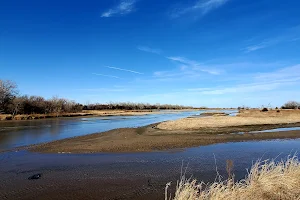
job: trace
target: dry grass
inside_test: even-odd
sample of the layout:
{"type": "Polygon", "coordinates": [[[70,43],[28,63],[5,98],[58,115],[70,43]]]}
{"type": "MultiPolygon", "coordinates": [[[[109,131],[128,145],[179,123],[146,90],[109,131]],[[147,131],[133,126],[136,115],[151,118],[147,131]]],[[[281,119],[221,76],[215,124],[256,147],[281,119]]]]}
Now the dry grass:
{"type": "Polygon", "coordinates": [[[300,111],[296,110],[280,111],[279,113],[276,111],[272,111],[264,113],[257,110],[251,110],[247,111],[244,111],[235,117],[227,116],[219,116],[200,118],[186,118],[173,121],[169,121],[161,123],[157,127],[164,130],[196,130],[202,128],[225,127],[229,127],[251,125],[284,124],[295,123],[300,122],[300,111]]]}
{"type": "MultiPolygon", "coordinates": [[[[297,157],[293,157],[289,157],[286,161],[277,162],[273,161],[265,161],[263,162],[259,161],[254,164],[247,176],[243,180],[236,182],[231,178],[225,181],[218,181],[211,184],[204,184],[203,182],[198,184],[196,180],[191,180],[183,178],[177,185],[177,189],[175,195],[174,200],[267,200],[271,199],[276,200],[300,200],[300,163],[297,157]]],[[[167,191],[169,184],[166,185],[166,200],[168,200],[167,191]]]]}
{"type": "Polygon", "coordinates": [[[48,118],[65,117],[71,117],[84,116],[88,116],[93,114],[85,113],[61,113],[59,114],[51,113],[49,114],[29,114],[31,115],[24,114],[20,114],[13,117],[11,114],[0,114],[0,120],[26,120],[41,119],[48,118]]]}
{"type": "Polygon", "coordinates": [[[260,112],[262,111],[257,109],[254,109],[250,110],[240,110],[238,116],[245,117],[281,117],[293,115],[299,115],[300,117],[300,110],[288,109],[280,109],[270,110],[266,112],[260,112]]]}

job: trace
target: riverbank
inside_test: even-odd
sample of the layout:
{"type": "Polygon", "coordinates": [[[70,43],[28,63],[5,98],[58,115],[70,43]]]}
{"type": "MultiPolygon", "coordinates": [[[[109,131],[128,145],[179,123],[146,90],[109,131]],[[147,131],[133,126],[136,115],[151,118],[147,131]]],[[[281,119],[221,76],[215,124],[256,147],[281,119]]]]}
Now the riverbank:
{"type": "Polygon", "coordinates": [[[209,128],[205,128],[197,130],[188,130],[174,131],[157,129],[156,125],[152,125],[138,128],[123,128],[111,130],[106,132],[93,134],[60,140],[48,143],[35,145],[28,147],[29,150],[34,152],[55,153],[85,153],[108,152],[144,152],[165,150],[169,149],[193,147],[219,143],[243,141],[279,139],[287,139],[300,138],[300,131],[288,131],[259,133],[250,133],[248,132],[272,129],[283,127],[293,127],[300,126],[300,123],[295,123],[293,124],[268,125],[260,126],[255,125],[251,126],[219,127],[209,128]],[[239,133],[244,132],[244,135],[239,133]]]}
{"type": "Polygon", "coordinates": [[[272,110],[267,112],[263,112],[259,110],[246,110],[244,111],[240,111],[237,116],[233,117],[229,116],[217,116],[215,115],[211,117],[201,118],[185,118],[177,120],[164,122],[159,124],[157,128],[164,130],[197,130],[205,128],[233,127],[244,126],[251,126],[255,125],[259,126],[266,125],[287,124],[294,123],[300,123],[300,110],[272,110]]]}
{"type": "Polygon", "coordinates": [[[82,112],[78,113],[62,113],[58,114],[54,113],[48,114],[39,114],[21,115],[17,115],[13,117],[11,114],[0,114],[0,121],[21,120],[27,120],[46,119],[50,118],[71,117],[93,116],[101,117],[104,116],[136,116],[154,114],[165,114],[177,112],[196,111],[201,110],[197,109],[183,109],[179,110],[83,110],[82,112]]]}
{"type": "Polygon", "coordinates": [[[87,116],[91,116],[94,114],[90,113],[65,113],[57,114],[51,113],[53,114],[39,114],[21,115],[17,115],[13,117],[12,115],[8,114],[0,114],[0,121],[4,121],[17,120],[15,121],[24,120],[29,120],[46,119],[51,118],[68,117],[78,117],[87,116]]]}
{"type": "Polygon", "coordinates": [[[143,200],[164,199],[164,195],[166,183],[172,181],[172,185],[168,190],[168,194],[175,194],[177,180],[181,175],[182,167],[187,178],[192,177],[206,183],[214,183],[216,176],[216,165],[219,173],[224,179],[227,179],[226,164],[228,160],[232,160],[234,167],[232,171],[235,175],[236,182],[246,176],[248,172],[244,169],[249,169],[255,160],[262,159],[262,160],[275,158],[278,160],[284,159],[292,152],[299,152],[300,140],[277,140],[256,142],[256,141],[238,143],[240,142],[203,146],[189,149],[147,153],[131,153],[127,154],[119,153],[81,154],[57,154],[33,153],[26,151],[9,152],[5,154],[0,154],[1,167],[0,172],[1,179],[0,184],[0,199],[41,199],[45,200],[60,199],[65,199],[80,200],[84,199],[95,200],[110,200],[114,199],[131,200],[143,200]],[[28,180],[28,177],[39,173],[43,176],[38,180],[28,180]]]}

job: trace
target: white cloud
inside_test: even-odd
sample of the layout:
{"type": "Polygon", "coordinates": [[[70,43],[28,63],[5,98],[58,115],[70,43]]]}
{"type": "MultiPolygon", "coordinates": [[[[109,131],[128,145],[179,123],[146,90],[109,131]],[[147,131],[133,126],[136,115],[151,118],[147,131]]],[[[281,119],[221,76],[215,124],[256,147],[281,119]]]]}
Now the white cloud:
{"type": "Polygon", "coordinates": [[[211,95],[220,95],[230,93],[249,93],[263,91],[272,91],[279,88],[296,85],[300,85],[300,65],[296,65],[294,66],[282,68],[273,72],[263,73],[259,73],[248,76],[245,80],[251,81],[248,83],[236,85],[230,87],[216,88],[195,88],[189,89],[186,91],[198,92],[202,94],[211,95]]]}
{"type": "Polygon", "coordinates": [[[81,91],[92,92],[125,92],[129,91],[128,89],[124,88],[90,88],[86,89],[77,89],[81,91]]]}
{"type": "Polygon", "coordinates": [[[163,52],[159,49],[155,49],[145,46],[138,46],[137,48],[138,50],[147,52],[156,54],[160,54],[163,52]]]}
{"type": "Polygon", "coordinates": [[[198,0],[192,5],[191,6],[177,9],[171,13],[171,17],[176,18],[188,13],[192,12],[196,12],[198,14],[204,15],[220,7],[229,1],[230,0],[198,0]]]}
{"type": "Polygon", "coordinates": [[[261,43],[261,44],[254,45],[246,47],[245,49],[247,53],[261,49],[268,47],[269,45],[261,43]]]}
{"type": "Polygon", "coordinates": [[[108,66],[106,66],[106,68],[115,69],[116,70],[129,72],[137,74],[143,74],[143,73],[131,70],[127,69],[120,68],[108,66]]]}
{"type": "Polygon", "coordinates": [[[293,66],[281,68],[273,72],[265,73],[258,73],[255,77],[256,80],[263,80],[267,81],[272,80],[292,80],[296,79],[296,80],[300,78],[300,64],[298,64],[293,66]]]}
{"type": "Polygon", "coordinates": [[[136,0],[121,0],[120,4],[113,8],[109,9],[109,10],[102,13],[101,17],[112,17],[118,15],[123,15],[128,14],[134,11],[135,7],[136,0]]]}
{"type": "Polygon", "coordinates": [[[283,43],[291,42],[295,42],[299,40],[300,39],[298,36],[300,32],[300,27],[298,26],[291,28],[286,30],[278,35],[274,37],[268,38],[261,41],[256,44],[254,44],[250,45],[243,49],[246,53],[252,52],[255,51],[269,47],[283,43]]]}
{"type": "Polygon", "coordinates": [[[113,78],[122,79],[120,77],[111,75],[108,75],[96,73],[91,73],[94,75],[108,77],[113,78]]]}
{"type": "Polygon", "coordinates": [[[221,74],[222,70],[213,69],[209,67],[205,67],[201,65],[203,64],[197,62],[197,61],[190,60],[183,57],[167,57],[167,59],[183,64],[182,66],[181,64],[181,70],[183,71],[188,70],[192,70],[195,74],[198,71],[208,73],[212,75],[217,75],[221,74]]]}

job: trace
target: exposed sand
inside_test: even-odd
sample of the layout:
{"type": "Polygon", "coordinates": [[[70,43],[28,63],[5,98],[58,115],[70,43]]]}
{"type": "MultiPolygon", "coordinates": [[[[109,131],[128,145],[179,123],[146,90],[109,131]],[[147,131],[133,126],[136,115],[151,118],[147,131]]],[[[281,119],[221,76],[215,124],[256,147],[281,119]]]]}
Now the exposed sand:
{"type": "Polygon", "coordinates": [[[300,110],[291,111],[293,110],[282,110],[278,113],[277,111],[261,112],[257,110],[250,110],[248,111],[244,111],[237,116],[233,117],[229,116],[217,116],[201,118],[187,118],[171,121],[164,122],[159,124],[157,128],[164,130],[195,130],[203,128],[224,127],[244,126],[251,125],[264,125],[281,124],[285,124],[296,123],[300,122],[300,110]]]}
{"type": "Polygon", "coordinates": [[[300,112],[296,111],[283,111],[279,113],[273,111],[266,114],[256,110],[246,113],[242,113],[241,116],[234,117],[224,116],[217,116],[198,118],[187,118],[173,121],[169,121],[144,127],[136,128],[122,128],[109,131],[102,133],[98,133],[56,141],[44,144],[36,145],[29,147],[29,150],[38,152],[71,153],[115,152],[138,152],[190,147],[219,143],[237,141],[274,139],[293,138],[300,138],[300,131],[294,131],[259,133],[248,133],[252,131],[256,131],[287,127],[296,127],[300,126],[300,112]],[[232,133],[244,132],[246,134],[232,134],[232,133]],[[252,117],[256,113],[258,117],[252,117]]]}
{"type": "Polygon", "coordinates": [[[247,132],[251,131],[271,129],[281,127],[287,127],[300,126],[300,123],[296,124],[282,125],[252,126],[229,127],[211,128],[205,128],[195,131],[174,131],[157,129],[150,126],[138,128],[125,128],[117,129],[102,133],[98,133],[56,141],[44,144],[36,145],[29,147],[30,151],[40,152],[63,153],[83,153],[106,152],[147,152],[155,150],[163,150],[177,148],[181,148],[198,146],[219,143],[239,141],[254,140],[280,139],[287,138],[300,138],[300,131],[277,132],[271,133],[261,133],[253,134],[247,132]],[[244,135],[237,134],[229,134],[237,132],[246,132],[244,135]]]}

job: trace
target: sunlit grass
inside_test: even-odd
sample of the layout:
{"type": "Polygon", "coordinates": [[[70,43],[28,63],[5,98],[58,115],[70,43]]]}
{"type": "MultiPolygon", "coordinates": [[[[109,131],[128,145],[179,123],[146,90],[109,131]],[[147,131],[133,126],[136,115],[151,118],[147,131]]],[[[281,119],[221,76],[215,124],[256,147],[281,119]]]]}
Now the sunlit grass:
{"type": "MultiPolygon", "coordinates": [[[[288,157],[286,161],[275,162],[274,160],[258,161],[252,166],[245,179],[235,182],[233,176],[228,177],[232,177],[225,181],[217,181],[211,184],[199,183],[195,180],[187,179],[183,176],[181,180],[178,182],[176,191],[173,200],[247,200],[265,200],[274,199],[283,200],[300,199],[300,163],[297,157],[293,156],[294,157],[288,157]]],[[[167,184],[166,191],[166,200],[171,198],[167,195],[169,184],[167,184]]]]}

